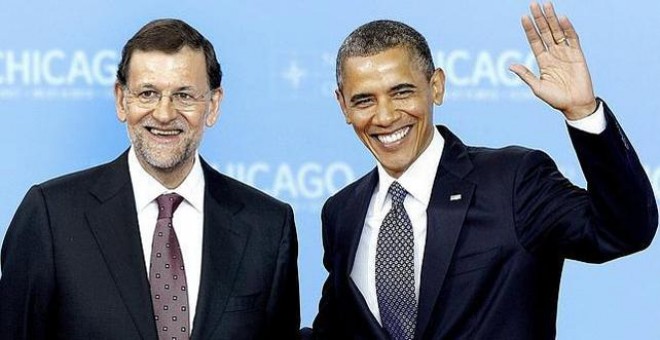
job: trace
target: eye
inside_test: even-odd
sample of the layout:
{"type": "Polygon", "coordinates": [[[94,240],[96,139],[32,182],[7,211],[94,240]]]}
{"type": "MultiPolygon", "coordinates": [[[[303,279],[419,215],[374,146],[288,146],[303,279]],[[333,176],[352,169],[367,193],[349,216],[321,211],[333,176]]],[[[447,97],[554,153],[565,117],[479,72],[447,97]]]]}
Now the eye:
{"type": "Polygon", "coordinates": [[[194,100],[195,98],[194,96],[188,93],[182,92],[178,92],[174,94],[173,94],[176,98],[180,100],[187,101],[194,100]]]}
{"type": "Polygon", "coordinates": [[[413,93],[414,92],[410,89],[404,89],[396,91],[393,95],[394,97],[395,98],[404,99],[410,97],[413,93]]]}
{"type": "Polygon", "coordinates": [[[360,108],[366,108],[370,107],[373,103],[373,99],[369,98],[363,98],[365,99],[360,99],[353,102],[353,107],[360,108]]]}
{"type": "Polygon", "coordinates": [[[150,99],[154,99],[159,97],[159,95],[156,91],[150,90],[145,90],[143,91],[138,93],[137,97],[141,99],[149,100],[150,99]]]}
{"type": "Polygon", "coordinates": [[[183,92],[177,92],[173,94],[172,93],[173,99],[174,101],[180,103],[184,105],[191,105],[195,104],[196,100],[196,97],[189,93],[183,92]]]}

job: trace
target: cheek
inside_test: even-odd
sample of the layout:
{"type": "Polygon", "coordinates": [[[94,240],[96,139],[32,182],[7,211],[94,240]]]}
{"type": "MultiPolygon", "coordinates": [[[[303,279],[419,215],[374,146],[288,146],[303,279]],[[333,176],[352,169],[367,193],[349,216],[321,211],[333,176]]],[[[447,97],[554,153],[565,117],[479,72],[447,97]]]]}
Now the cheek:
{"type": "Polygon", "coordinates": [[[405,111],[410,115],[418,119],[423,119],[427,117],[428,115],[428,106],[421,102],[419,101],[411,100],[406,103],[406,107],[405,111]]]}
{"type": "Polygon", "coordinates": [[[397,109],[404,111],[410,115],[417,117],[421,117],[426,116],[429,111],[433,106],[433,99],[427,92],[424,91],[414,94],[409,97],[393,101],[395,104],[397,109]]]}
{"type": "Polygon", "coordinates": [[[358,133],[362,131],[368,130],[370,125],[371,117],[373,117],[373,113],[372,113],[367,110],[363,110],[359,112],[354,112],[349,114],[349,118],[353,127],[358,133]]]}
{"type": "Polygon", "coordinates": [[[132,113],[128,112],[126,116],[126,123],[129,127],[130,128],[134,129],[135,128],[139,125],[146,115],[144,114],[140,114],[132,113]]]}
{"type": "Polygon", "coordinates": [[[183,117],[186,123],[190,129],[201,129],[205,126],[206,122],[206,116],[207,116],[205,112],[195,112],[191,113],[186,113],[182,114],[183,117]]]}

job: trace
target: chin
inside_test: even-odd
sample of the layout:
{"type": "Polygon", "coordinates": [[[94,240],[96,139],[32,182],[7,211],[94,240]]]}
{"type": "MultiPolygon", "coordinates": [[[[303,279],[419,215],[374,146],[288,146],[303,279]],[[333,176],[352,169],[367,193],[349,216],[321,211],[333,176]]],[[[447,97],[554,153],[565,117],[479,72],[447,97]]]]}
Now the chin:
{"type": "Polygon", "coordinates": [[[185,163],[186,158],[180,155],[171,155],[163,156],[156,154],[148,153],[144,155],[143,154],[145,162],[154,168],[164,171],[171,171],[181,167],[182,164],[185,163]]]}
{"type": "Polygon", "coordinates": [[[400,176],[405,171],[406,171],[410,164],[404,165],[399,164],[401,163],[396,163],[390,162],[384,161],[386,162],[380,162],[380,163],[386,171],[390,174],[397,174],[400,176]]]}

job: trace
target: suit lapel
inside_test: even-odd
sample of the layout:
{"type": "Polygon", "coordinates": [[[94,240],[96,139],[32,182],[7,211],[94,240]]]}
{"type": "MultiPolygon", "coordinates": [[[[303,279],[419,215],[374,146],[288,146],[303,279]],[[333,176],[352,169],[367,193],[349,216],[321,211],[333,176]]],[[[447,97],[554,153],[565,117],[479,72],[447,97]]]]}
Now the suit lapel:
{"type": "Polygon", "coordinates": [[[344,268],[344,274],[349,277],[353,268],[355,257],[360,240],[365,221],[366,215],[373,192],[378,181],[378,174],[376,169],[368,173],[356,189],[356,194],[352,198],[352,202],[346,202],[345,206],[346,208],[345,212],[341,217],[340,224],[341,231],[339,236],[339,240],[346,240],[348,248],[346,255],[346,262],[344,268]]]}
{"type": "Polygon", "coordinates": [[[156,338],[154,319],[149,285],[140,236],[133,192],[128,170],[127,151],[116,160],[110,163],[90,190],[91,194],[98,200],[99,204],[86,212],[87,221],[102,253],[107,266],[119,291],[120,295],[142,338],[156,338]]]}
{"type": "Polygon", "coordinates": [[[250,232],[250,226],[241,223],[235,216],[243,207],[243,204],[233,194],[226,179],[202,160],[206,186],[204,206],[204,222],[202,266],[200,288],[195,319],[193,323],[193,338],[210,338],[219,324],[229,296],[233,287],[243,254],[250,232]]]}
{"type": "Polygon", "coordinates": [[[366,301],[351,277],[351,273],[354,265],[357,249],[359,245],[365,221],[366,215],[372,195],[378,181],[378,171],[374,169],[362,179],[350,201],[344,204],[345,209],[338,220],[340,231],[337,239],[348,249],[345,249],[345,256],[341,262],[341,268],[338,268],[339,274],[344,279],[350,293],[350,297],[359,312],[374,336],[374,338],[385,339],[386,335],[368,307],[366,301]]]}
{"type": "Polygon", "coordinates": [[[472,164],[468,156],[466,147],[450,131],[443,127],[438,127],[445,140],[445,144],[443,153],[433,186],[431,198],[427,211],[427,235],[421,277],[417,331],[418,336],[423,335],[428,325],[440,291],[446,276],[461,229],[476,186],[463,178],[472,170],[472,164]]]}

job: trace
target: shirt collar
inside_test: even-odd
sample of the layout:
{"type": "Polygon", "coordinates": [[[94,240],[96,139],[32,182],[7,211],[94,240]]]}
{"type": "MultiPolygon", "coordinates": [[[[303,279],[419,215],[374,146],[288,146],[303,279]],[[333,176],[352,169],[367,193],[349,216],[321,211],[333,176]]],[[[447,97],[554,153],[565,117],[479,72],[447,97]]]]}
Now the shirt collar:
{"type": "Polygon", "coordinates": [[[193,166],[189,174],[177,188],[170,190],[165,187],[148,173],[144,169],[138,161],[134,148],[132,146],[129,151],[128,160],[129,172],[133,187],[136,206],[138,213],[142,211],[160,195],[167,193],[175,192],[180,195],[195,209],[199,212],[203,212],[203,202],[205,181],[198,153],[195,153],[193,166]]]}
{"type": "Polygon", "coordinates": [[[380,163],[377,165],[379,177],[379,182],[375,192],[382,193],[381,195],[377,195],[375,203],[377,207],[382,207],[385,203],[388,189],[395,180],[415,199],[419,201],[426,207],[430,201],[433,185],[444,147],[444,139],[437,129],[433,127],[433,132],[432,139],[429,145],[401,176],[397,179],[389,175],[380,163]]]}

